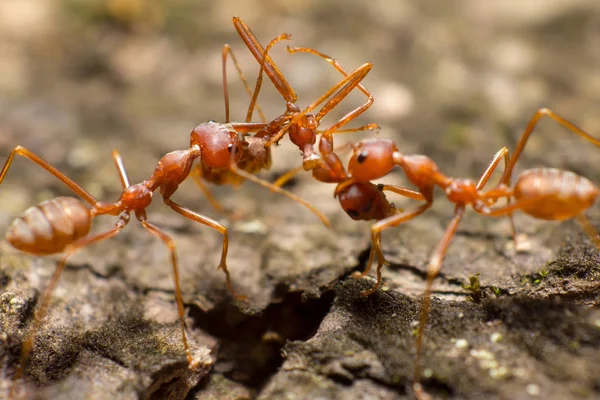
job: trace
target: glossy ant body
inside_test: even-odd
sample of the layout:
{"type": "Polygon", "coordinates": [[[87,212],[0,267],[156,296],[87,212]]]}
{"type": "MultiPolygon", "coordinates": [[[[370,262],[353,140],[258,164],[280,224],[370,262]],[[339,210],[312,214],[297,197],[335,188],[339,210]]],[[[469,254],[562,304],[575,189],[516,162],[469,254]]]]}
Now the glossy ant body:
{"type": "Polygon", "coordinates": [[[268,169],[271,164],[270,146],[278,142],[288,131],[291,140],[302,152],[304,169],[310,169],[319,159],[313,148],[316,140],[321,119],[326,115],[353,90],[358,87],[367,97],[367,102],[348,113],[337,122],[327,129],[326,133],[349,132],[377,129],[377,125],[373,124],[341,131],[341,127],[368,109],[373,102],[373,97],[360,83],[372,68],[372,64],[366,63],[349,74],[333,59],[312,49],[306,48],[288,48],[288,52],[308,52],[322,57],[344,75],[343,79],[327,91],[314,102],[302,110],[295,104],[298,97],[268,53],[271,47],[281,40],[290,40],[290,34],[282,34],[274,39],[264,48],[246,24],[238,17],[233,17],[233,23],[241,38],[260,64],[260,70],[255,89],[251,91],[229,46],[225,45],[223,52],[223,73],[226,125],[210,122],[199,125],[191,132],[206,143],[210,143],[210,151],[191,172],[195,180],[217,210],[223,211],[222,206],[214,199],[204,184],[203,180],[216,184],[225,184],[238,185],[247,179],[273,190],[280,192],[309,208],[329,227],[328,221],[316,210],[310,204],[273,184],[258,178],[253,175],[263,169],[268,169]],[[229,123],[229,104],[226,71],[226,59],[230,55],[251,99],[245,123],[229,123]],[[262,81],[263,72],[267,75],[286,102],[286,109],[284,113],[267,123],[259,108],[263,122],[251,122],[262,81]],[[310,112],[329,99],[316,115],[310,112]]]}

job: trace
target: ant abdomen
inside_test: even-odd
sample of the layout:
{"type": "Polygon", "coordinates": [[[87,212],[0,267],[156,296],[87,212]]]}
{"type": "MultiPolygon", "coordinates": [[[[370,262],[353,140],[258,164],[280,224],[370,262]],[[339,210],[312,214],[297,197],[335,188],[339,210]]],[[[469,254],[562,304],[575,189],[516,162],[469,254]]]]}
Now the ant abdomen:
{"type": "Polygon", "coordinates": [[[62,252],[66,246],[89,233],[92,221],[92,216],[90,210],[84,203],[73,197],[58,197],[29,208],[13,221],[6,234],[7,241],[16,249],[35,255],[47,255],[62,252]]]}
{"type": "Polygon", "coordinates": [[[395,213],[395,206],[389,202],[383,192],[377,188],[377,186],[369,182],[364,183],[356,182],[342,188],[336,195],[344,211],[354,220],[362,220],[366,221],[373,220],[381,220],[395,213]]]}
{"type": "Polygon", "coordinates": [[[520,209],[527,214],[537,218],[548,220],[564,220],[572,218],[580,214],[592,205],[600,194],[600,190],[596,185],[586,178],[569,171],[553,168],[536,168],[523,171],[519,176],[514,187],[514,197],[518,200],[532,198],[539,199],[530,203],[525,202],[520,209]]]}

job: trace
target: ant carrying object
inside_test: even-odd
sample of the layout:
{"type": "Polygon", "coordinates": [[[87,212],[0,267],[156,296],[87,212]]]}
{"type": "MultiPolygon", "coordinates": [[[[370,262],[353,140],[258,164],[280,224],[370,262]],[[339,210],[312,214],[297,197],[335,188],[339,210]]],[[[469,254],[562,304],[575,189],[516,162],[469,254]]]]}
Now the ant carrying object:
{"type": "Polygon", "coordinates": [[[315,50],[307,48],[288,48],[288,52],[308,52],[322,57],[343,74],[344,78],[302,111],[296,104],[297,95],[267,52],[278,42],[290,39],[290,35],[285,33],[278,36],[264,48],[246,24],[238,17],[233,17],[233,23],[241,38],[260,64],[259,74],[254,91],[251,90],[230,47],[226,44],[223,49],[223,75],[226,125],[210,122],[198,125],[192,132],[192,136],[197,137],[202,150],[207,149],[194,169],[192,175],[213,206],[221,212],[223,208],[210,193],[202,180],[217,184],[225,184],[238,185],[247,179],[275,191],[280,192],[310,209],[329,227],[328,220],[308,203],[276,185],[258,178],[254,174],[271,167],[271,157],[270,146],[278,142],[288,131],[291,141],[299,147],[303,154],[305,169],[316,162],[319,157],[313,149],[321,119],[330,112],[353,90],[358,87],[368,98],[366,103],[351,111],[330,127],[325,132],[350,132],[377,129],[378,125],[372,124],[357,128],[340,130],[341,127],[368,109],[373,101],[373,97],[360,83],[372,68],[371,63],[366,63],[349,74],[341,67],[337,61],[315,50]],[[226,63],[229,54],[251,99],[245,123],[229,123],[229,102],[226,71],[226,63]],[[286,102],[286,111],[268,123],[256,102],[262,82],[263,72],[267,75],[286,102]],[[263,122],[251,122],[255,107],[260,115],[263,122]],[[310,113],[328,99],[329,99],[316,115],[310,113]]]}

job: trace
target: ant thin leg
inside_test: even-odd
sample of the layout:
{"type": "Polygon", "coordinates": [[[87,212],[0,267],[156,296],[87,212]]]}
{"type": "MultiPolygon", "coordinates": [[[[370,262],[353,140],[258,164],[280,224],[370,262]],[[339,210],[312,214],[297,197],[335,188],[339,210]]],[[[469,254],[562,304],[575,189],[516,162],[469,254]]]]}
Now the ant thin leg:
{"type": "Polygon", "coordinates": [[[414,369],[413,386],[416,393],[421,392],[422,388],[420,384],[420,373],[421,353],[422,343],[424,335],[424,330],[426,325],[430,307],[431,293],[432,285],[434,280],[439,274],[441,268],[441,264],[450,243],[464,214],[465,209],[465,205],[457,205],[455,209],[455,213],[454,217],[448,226],[442,238],[431,257],[427,269],[427,275],[426,286],[423,295],[423,304],[421,310],[416,341],[416,353],[414,369]]]}
{"type": "Polygon", "coordinates": [[[241,300],[245,300],[246,296],[237,294],[233,287],[228,269],[227,270],[226,260],[228,249],[228,229],[216,221],[193,211],[174,202],[168,198],[163,198],[163,202],[178,213],[189,219],[212,228],[216,230],[223,235],[222,253],[220,262],[218,268],[222,270],[226,276],[226,282],[228,289],[234,298],[241,300]]]}
{"type": "Polygon", "coordinates": [[[390,191],[397,194],[416,200],[422,201],[426,201],[425,196],[421,193],[413,190],[398,186],[392,185],[385,185],[381,184],[383,185],[378,185],[378,188],[383,191],[390,191]]]}
{"type": "Polygon", "coordinates": [[[124,166],[122,158],[117,150],[113,150],[112,153],[112,157],[119,174],[120,179],[122,186],[123,189],[129,188],[130,184],[129,179],[124,166]]]}
{"type": "MultiPolygon", "coordinates": [[[[231,56],[234,65],[248,95],[253,99],[253,93],[244,74],[240,67],[236,57],[233,52],[231,48],[228,44],[224,44],[222,52],[222,64],[223,84],[225,104],[225,122],[229,123],[230,120],[229,115],[229,96],[227,76],[227,71],[226,64],[228,55],[231,56]]],[[[255,107],[262,121],[266,121],[265,115],[259,105],[254,100],[255,107]]]]}
{"type": "MultiPolygon", "coordinates": [[[[339,128],[366,111],[372,104],[374,99],[370,92],[359,81],[354,84],[339,91],[322,109],[316,116],[316,120],[319,121],[344,99],[354,88],[357,88],[368,97],[366,103],[358,107],[347,114],[335,124],[330,127],[326,132],[335,131],[339,128]]],[[[324,59],[338,71],[345,76],[349,75],[338,61],[322,53],[310,48],[294,47],[296,48],[287,47],[286,49],[289,53],[302,52],[311,53],[324,59]]],[[[378,124],[370,124],[356,129],[356,131],[360,131],[372,129],[379,129],[378,124]]]]}
{"type": "Polygon", "coordinates": [[[288,171],[275,180],[273,183],[274,186],[281,187],[300,172],[304,171],[304,170],[303,166],[299,166],[288,171]]]}
{"type": "Polygon", "coordinates": [[[191,176],[193,177],[194,181],[201,190],[208,201],[213,208],[218,212],[224,214],[226,213],[225,209],[221,203],[216,199],[205,183],[202,179],[202,171],[200,166],[198,164],[191,172],[191,176]]]}
{"type": "Polygon", "coordinates": [[[339,134],[352,133],[362,131],[367,131],[378,130],[382,128],[377,124],[375,123],[371,123],[360,127],[354,128],[336,129],[335,131],[329,132],[330,130],[331,129],[323,130],[317,130],[317,134],[322,134],[326,132],[333,134],[339,134]]]}
{"type": "Polygon", "coordinates": [[[548,116],[556,122],[574,133],[582,137],[597,146],[600,146],[600,140],[593,137],[583,130],[567,120],[563,118],[549,109],[543,108],[538,110],[531,119],[517,144],[511,160],[502,177],[501,183],[508,184],[511,175],[515,165],[525,146],[529,137],[535,128],[540,119],[544,116],[548,116]]]}
{"type": "Polygon", "coordinates": [[[265,64],[262,68],[273,83],[276,88],[287,102],[295,103],[297,100],[297,95],[295,92],[286,80],[281,72],[268,54],[266,54],[262,46],[258,41],[248,26],[238,17],[234,15],[233,20],[233,24],[241,38],[244,42],[255,58],[259,63],[263,63],[263,59],[265,59],[265,64]]]}
{"type": "Polygon", "coordinates": [[[142,226],[146,229],[153,235],[162,241],[168,247],[170,252],[173,270],[173,276],[175,288],[175,293],[182,334],[182,339],[188,363],[191,369],[194,369],[195,365],[188,343],[185,328],[185,313],[181,291],[176,250],[176,246],[172,238],[156,226],[144,220],[140,220],[142,226]]]}
{"type": "Polygon", "coordinates": [[[586,218],[584,214],[579,214],[576,218],[579,223],[582,227],[590,239],[596,247],[596,248],[600,250],[600,238],[598,234],[598,230],[589,222],[588,218],[586,218]]]}
{"type": "MultiPolygon", "coordinates": [[[[298,52],[307,52],[322,58],[331,65],[344,76],[348,75],[347,71],[345,70],[337,60],[316,50],[311,48],[297,47],[293,47],[287,46],[286,51],[291,54],[298,52]]],[[[361,84],[357,85],[357,86],[361,92],[363,92],[367,97],[371,96],[370,92],[361,84]]]]}
{"type": "Polygon", "coordinates": [[[18,145],[10,153],[0,173],[0,184],[1,184],[7,173],[12,163],[13,159],[16,154],[26,157],[40,166],[53,175],[67,186],[85,201],[93,206],[99,202],[89,193],[83,188],[36,154],[29,150],[19,145],[18,145]]]}
{"type": "Polygon", "coordinates": [[[283,33],[271,41],[264,50],[264,54],[262,59],[260,62],[260,67],[259,74],[257,78],[254,91],[251,97],[251,101],[248,110],[246,118],[246,122],[250,122],[252,120],[252,116],[257,100],[258,95],[262,84],[263,76],[263,72],[265,68],[265,64],[267,61],[268,53],[273,46],[277,43],[282,40],[291,40],[291,34],[283,33]]]}
{"type": "Polygon", "coordinates": [[[45,291],[41,301],[40,306],[34,316],[34,320],[21,349],[20,360],[16,372],[11,390],[11,394],[15,394],[17,380],[21,378],[24,366],[33,347],[35,337],[44,318],[49,308],[51,296],[66,265],[68,258],[79,249],[97,242],[111,238],[118,234],[121,229],[128,223],[124,220],[120,220],[114,228],[108,231],[82,238],[68,246],[62,258],[58,264],[49,284],[45,291]]]}
{"type": "MultiPolygon", "coordinates": [[[[296,115],[281,129],[264,145],[268,146],[277,143],[292,125],[296,123],[308,113],[315,109],[320,104],[336,93],[335,97],[329,100],[328,104],[333,104],[330,108],[332,108],[338,103],[352,90],[362,81],[372,68],[372,63],[365,63],[328,90],[320,97],[310,105],[296,115]],[[338,98],[337,103],[333,103],[335,98],[338,98]]],[[[340,126],[340,122],[344,120],[345,117],[328,130],[334,131],[348,121],[343,122],[340,126]]]]}
{"type": "Polygon", "coordinates": [[[230,166],[231,171],[236,174],[246,179],[262,186],[274,192],[280,193],[297,202],[304,206],[314,213],[323,223],[326,227],[331,228],[331,225],[328,219],[319,211],[313,206],[305,200],[280,187],[273,184],[267,181],[261,179],[245,171],[240,169],[233,163],[230,166]]]}
{"type": "MultiPolygon", "coordinates": [[[[492,161],[478,182],[476,188],[478,191],[483,189],[490,177],[497,167],[502,157],[504,160],[505,170],[508,166],[510,161],[509,151],[507,147],[504,147],[496,153],[492,161]]],[[[507,214],[510,222],[512,235],[515,248],[517,247],[517,232],[516,227],[514,221],[513,212],[507,214]]],[[[507,205],[510,205],[512,197],[507,195],[507,205]]],[[[510,175],[507,184],[510,187],[510,175]]]]}
{"type": "Polygon", "coordinates": [[[368,296],[376,292],[381,285],[381,269],[385,263],[387,264],[380,245],[380,238],[381,232],[389,228],[397,226],[409,220],[413,219],[423,213],[432,206],[432,202],[427,202],[427,203],[411,211],[395,214],[382,220],[377,222],[371,227],[372,245],[367,266],[360,276],[366,276],[369,272],[376,252],[378,260],[377,273],[377,282],[373,288],[361,292],[361,295],[368,296]]]}

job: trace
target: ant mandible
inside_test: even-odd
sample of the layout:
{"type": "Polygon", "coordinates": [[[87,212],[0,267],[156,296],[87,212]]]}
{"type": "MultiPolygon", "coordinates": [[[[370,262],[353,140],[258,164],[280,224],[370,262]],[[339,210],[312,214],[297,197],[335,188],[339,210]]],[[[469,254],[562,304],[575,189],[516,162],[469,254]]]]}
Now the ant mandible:
{"type": "Polygon", "coordinates": [[[316,141],[317,129],[322,119],[353,90],[357,87],[368,97],[367,102],[348,113],[326,131],[329,132],[349,132],[378,129],[376,124],[344,130],[339,129],[369,108],[373,101],[373,97],[360,83],[373,66],[368,62],[349,74],[335,60],[310,48],[287,48],[289,52],[309,52],[324,58],[344,75],[343,79],[303,110],[296,105],[297,95],[267,52],[278,42],[290,39],[290,35],[284,33],[275,38],[264,49],[246,24],[238,17],[233,17],[233,23],[241,38],[260,64],[259,74],[254,91],[251,91],[230,47],[226,44],[223,49],[223,73],[226,125],[210,122],[199,125],[191,133],[200,139],[202,149],[204,143],[211,145],[211,152],[201,158],[201,162],[192,170],[192,176],[217,210],[222,211],[222,207],[212,196],[202,180],[218,184],[238,185],[246,179],[283,194],[304,205],[316,214],[329,227],[329,222],[307,202],[271,183],[258,178],[253,175],[263,169],[268,169],[271,164],[270,146],[279,141],[288,130],[292,142],[298,146],[304,157],[303,165],[307,169],[317,161],[319,157],[313,150],[313,145],[316,141]],[[230,123],[226,65],[229,54],[251,99],[245,123],[230,123]],[[261,87],[263,71],[269,78],[286,101],[286,112],[267,123],[257,103],[257,98],[261,87]],[[259,112],[263,122],[251,122],[255,107],[259,112]],[[310,113],[329,98],[329,100],[316,115],[310,113]],[[250,136],[251,131],[256,133],[250,136]]]}

